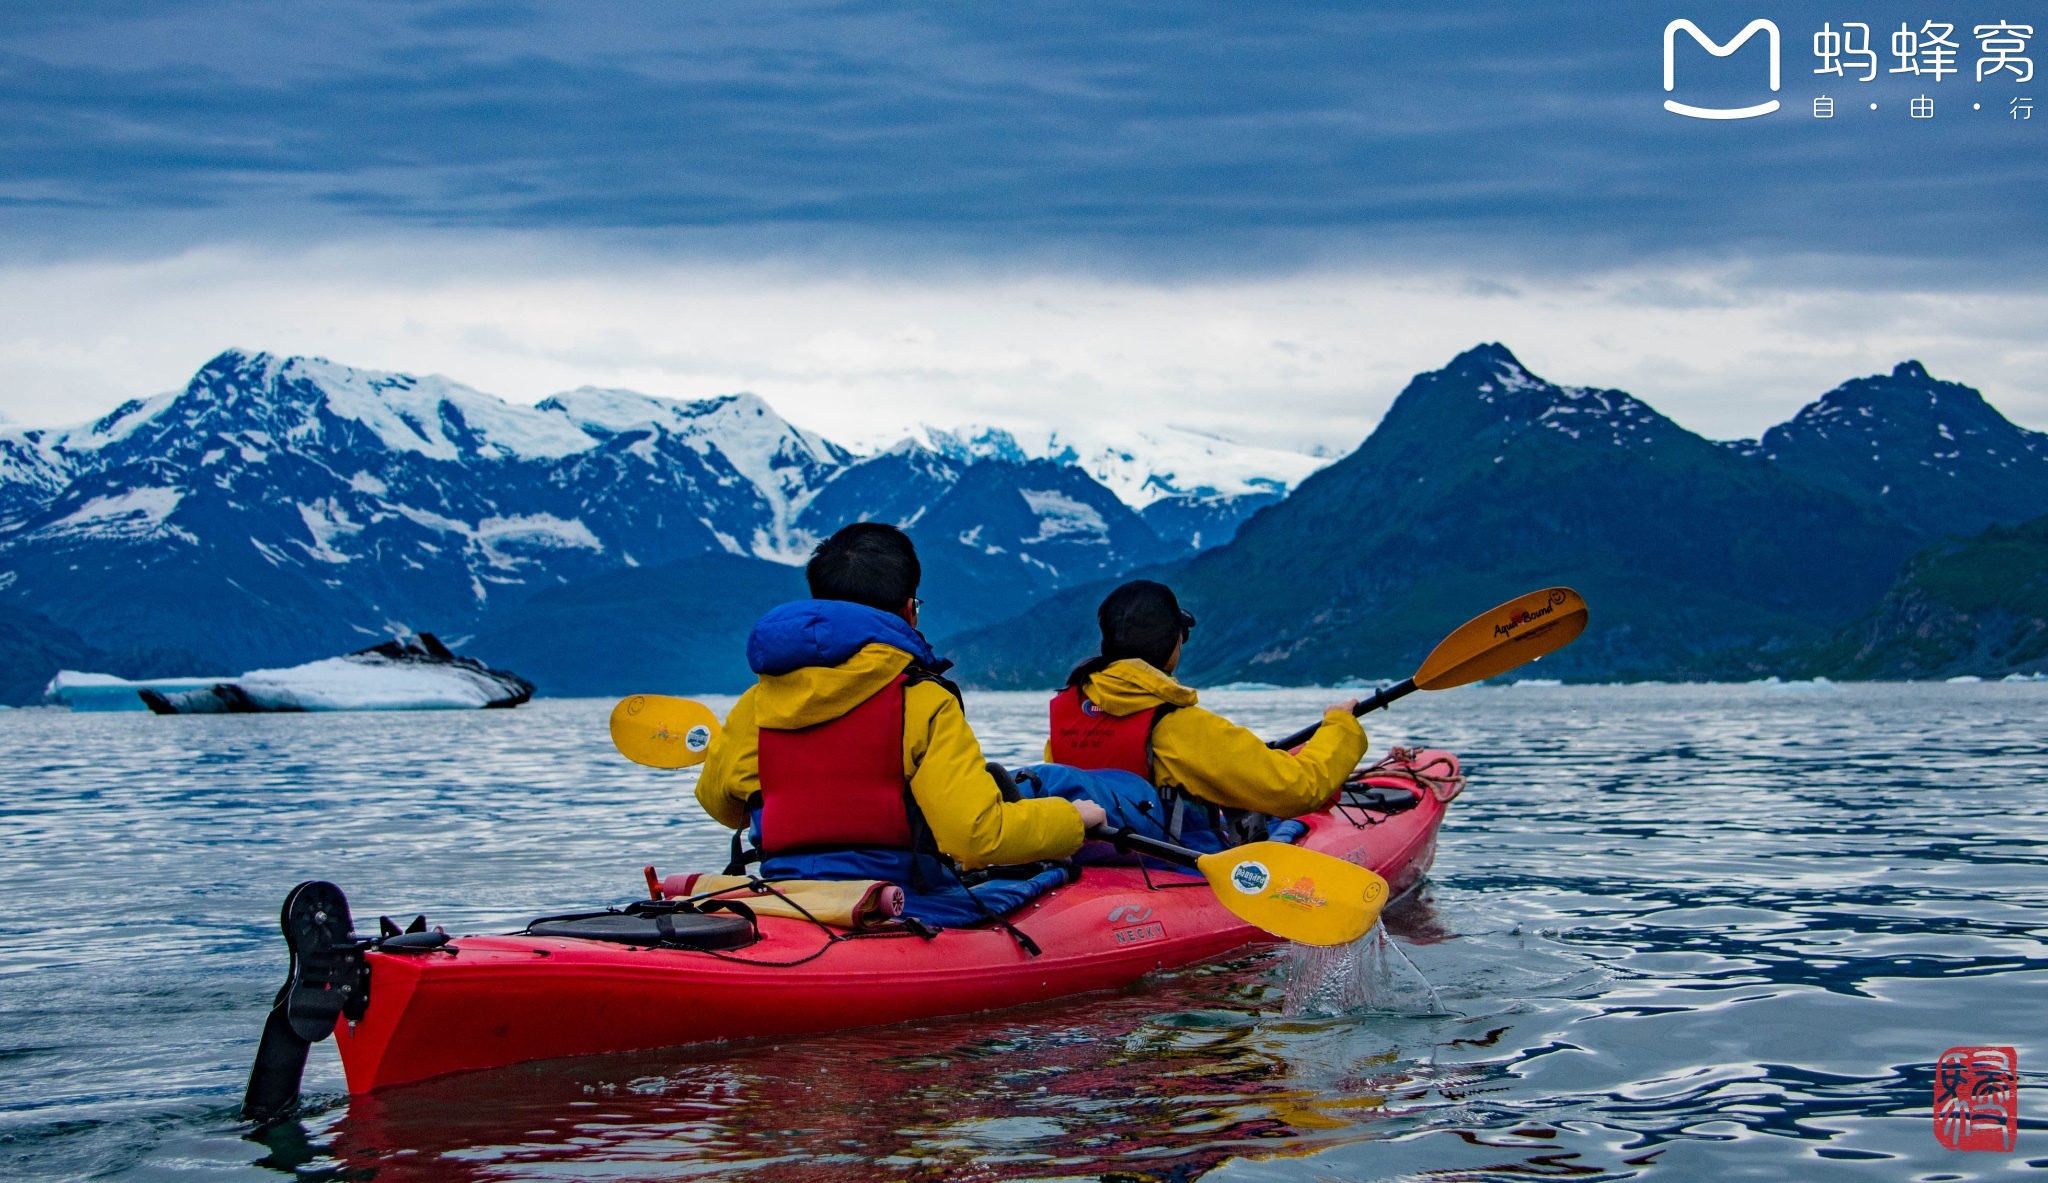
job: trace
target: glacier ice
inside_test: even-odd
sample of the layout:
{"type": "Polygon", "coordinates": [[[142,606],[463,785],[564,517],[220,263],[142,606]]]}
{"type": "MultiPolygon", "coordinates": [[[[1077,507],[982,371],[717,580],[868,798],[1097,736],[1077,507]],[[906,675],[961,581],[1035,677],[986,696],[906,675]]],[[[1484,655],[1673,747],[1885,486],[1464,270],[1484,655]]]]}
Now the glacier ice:
{"type": "Polygon", "coordinates": [[[533,686],[515,674],[490,668],[471,658],[455,657],[428,633],[417,642],[393,641],[355,653],[284,668],[253,670],[234,678],[168,678],[131,681],[100,673],[60,671],[46,687],[45,700],[78,711],[153,711],[178,714],[457,709],[516,706],[531,697],[533,686]]]}

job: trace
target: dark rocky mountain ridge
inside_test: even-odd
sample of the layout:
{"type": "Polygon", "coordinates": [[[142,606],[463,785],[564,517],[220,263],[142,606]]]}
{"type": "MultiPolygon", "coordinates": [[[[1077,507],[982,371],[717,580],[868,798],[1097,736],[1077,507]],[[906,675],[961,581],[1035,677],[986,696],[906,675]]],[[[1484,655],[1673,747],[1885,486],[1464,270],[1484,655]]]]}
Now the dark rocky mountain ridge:
{"type": "MultiPolygon", "coordinates": [[[[1588,635],[1541,666],[1541,676],[1584,678],[1750,677],[1769,670],[1866,608],[1885,591],[1905,557],[1940,532],[1965,528],[1986,513],[2021,520],[2048,488],[2031,460],[2036,435],[2010,425],[1968,388],[1933,381],[1916,362],[1899,367],[1891,378],[1851,382],[1764,437],[1772,446],[1718,445],[1684,429],[1625,392],[1560,386],[1531,375],[1503,346],[1486,344],[1411,382],[1370,437],[1351,455],[1305,480],[1289,498],[1248,520],[1231,543],[1162,570],[1203,621],[1183,668],[1197,683],[1248,680],[1288,683],[1405,675],[1440,636],[1472,614],[1528,588],[1566,582],[1585,592],[1595,611],[1588,635]],[[1914,410],[1886,439],[1945,440],[1941,429],[1985,444],[1982,463],[1965,446],[1944,471],[1897,447],[1879,473],[1911,468],[1900,487],[1922,479],[1969,483],[1988,465],[2012,476],[1989,493],[1920,506],[1903,519],[1857,467],[1853,481],[1829,468],[1844,432],[1828,425],[1881,394],[1914,410]]],[[[1021,618],[955,638],[955,655],[970,682],[994,686],[1050,686],[1093,644],[1092,611],[1101,587],[1050,596],[1021,618]]]]}
{"type": "Polygon", "coordinates": [[[36,612],[0,603],[0,705],[16,706],[37,703],[54,671],[65,668],[87,670],[129,678],[224,675],[231,672],[186,651],[161,648],[141,648],[112,652],[93,646],[76,633],[36,612]]]}
{"type": "Polygon", "coordinates": [[[1800,410],[1794,418],[1767,431],[1759,441],[1735,441],[1730,446],[1819,485],[1875,504],[1922,535],[1973,534],[1994,523],[2012,524],[2048,512],[2048,434],[2014,426],[1969,386],[1933,378],[1917,360],[1898,364],[1891,373],[1850,380],[1800,410]]]}

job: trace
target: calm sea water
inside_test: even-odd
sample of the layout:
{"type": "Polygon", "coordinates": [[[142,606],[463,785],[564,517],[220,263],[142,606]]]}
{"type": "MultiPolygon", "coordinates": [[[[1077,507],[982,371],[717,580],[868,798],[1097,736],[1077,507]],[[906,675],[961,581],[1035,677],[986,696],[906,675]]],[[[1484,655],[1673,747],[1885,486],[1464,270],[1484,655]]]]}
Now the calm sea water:
{"type": "MultiPolygon", "coordinates": [[[[454,932],[510,928],[535,915],[637,896],[644,862],[669,870],[717,865],[724,835],[695,810],[688,776],[633,767],[608,750],[602,701],[543,701],[513,712],[193,718],[0,711],[0,1177],[460,1180],[748,1178],[766,1180],[1976,1179],[2048,1169],[2042,1069],[2048,1069],[2048,685],[1973,686],[1480,688],[1415,697],[1368,721],[1376,746],[1428,743],[1462,752],[1472,780],[1448,818],[1431,884],[1388,918],[1413,971],[1382,956],[1375,1010],[1313,1019],[1282,1014],[1289,955],[1278,950],[1039,1008],[792,1043],[593,1058],[479,1073],[350,1101],[331,1042],[316,1046],[307,1081],[313,1113],[257,1144],[233,1113],[268,1003],[285,967],[276,906],[298,879],[328,877],[349,890],[360,923],[422,911],[454,932]],[[2015,1044],[2026,1076],[2017,1154],[1949,1152],[1930,1133],[1931,1064],[1945,1047],[2015,1044]]],[[[1040,696],[978,695],[969,708],[993,758],[1026,761],[1042,736],[1040,696]]],[[[1207,695],[1210,704],[1275,735],[1313,716],[1330,691],[1207,695]]]]}

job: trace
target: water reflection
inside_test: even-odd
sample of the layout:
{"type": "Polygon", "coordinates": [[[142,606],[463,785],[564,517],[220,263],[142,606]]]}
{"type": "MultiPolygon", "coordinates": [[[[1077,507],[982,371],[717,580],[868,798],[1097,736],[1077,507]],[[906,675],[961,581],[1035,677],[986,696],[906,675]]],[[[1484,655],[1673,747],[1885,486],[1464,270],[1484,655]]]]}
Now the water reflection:
{"type": "Polygon", "coordinates": [[[1234,1156],[1270,1152],[1280,1141],[1302,1149],[1351,1135],[1383,1117],[1389,1093],[1425,1091],[1393,1046],[1382,1046],[1347,1070],[1338,1089],[1297,1078],[1302,1040],[1332,1042],[1327,1054],[1348,1061],[1353,1034],[1338,1026],[1269,1031],[1260,1022],[1278,1002],[1282,959],[1263,955],[1149,981],[1139,989],[1003,1014],[806,1041],[592,1058],[476,1074],[355,1099],[323,1135],[338,1166],[390,1180],[625,1177],[678,1178],[745,1167],[781,1181],[841,1180],[859,1163],[892,1179],[1020,1179],[1064,1176],[1191,1180],[1234,1156]]]}

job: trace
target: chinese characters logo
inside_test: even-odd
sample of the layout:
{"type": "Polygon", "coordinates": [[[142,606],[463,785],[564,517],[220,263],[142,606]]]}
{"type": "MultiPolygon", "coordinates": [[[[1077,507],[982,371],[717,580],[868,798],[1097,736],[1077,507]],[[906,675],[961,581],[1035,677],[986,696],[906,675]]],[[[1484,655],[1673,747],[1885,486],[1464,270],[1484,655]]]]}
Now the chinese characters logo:
{"type": "MultiPolygon", "coordinates": [[[[2035,26],[2001,19],[1987,24],[1923,19],[1917,24],[1901,20],[1896,30],[1875,29],[1868,21],[1825,21],[1811,38],[1813,56],[1820,62],[1811,73],[1861,85],[1904,74],[1916,90],[1930,83],[1941,84],[1953,76],[1959,82],[2024,84],[2033,80],[2035,64],[2029,52],[2035,26]]],[[[1715,41],[1690,19],[1671,20],[1663,31],[1663,89],[1676,91],[1679,32],[1718,59],[1732,56],[1759,33],[1768,34],[1770,92],[1781,90],[1780,29],[1773,21],[1760,18],[1752,20],[1724,44],[1715,41]]],[[[1690,118],[1716,120],[1748,119],[1779,111],[1781,102],[1774,98],[1743,106],[1702,106],[1668,99],[1662,104],[1667,111],[1690,118]]],[[[1904,104],[1912,119],[1933,119],[1936,105],[1931,86],[1904,104]]],[[[1842,109],[1833,95],[1821,94],[1813,100],[1813,117],[1832,120],[1842,109]]],[[[2032,99],[2024,95],[2014,97],[2008,107],[2012,121],[2030,120],[2032,99]]],[[[1985,101],[1967,103],[1970,111],[1983,112],[1985,101]]],[[[1859,109],[1866,104],[1857,99],[1848,109],[1859,109]]],[[[2003,95],[1990,99],[1995,112],[2003,95]]],[[[1881,104],[1869,101],[1868,110],[1877,111],[1881,104]]]]}
{"type": "Polygon", "coordinates": [[[2011,1151],[2017,1139],[2018,1075],[2016,1051],[2013,1047],[1954,1047],[1942,1053],[1936,1065],[1933,1089],[1933,1122],[1936,1139],[1947,1149],[1963,1151],[2011,1151]]]}

